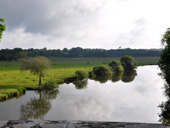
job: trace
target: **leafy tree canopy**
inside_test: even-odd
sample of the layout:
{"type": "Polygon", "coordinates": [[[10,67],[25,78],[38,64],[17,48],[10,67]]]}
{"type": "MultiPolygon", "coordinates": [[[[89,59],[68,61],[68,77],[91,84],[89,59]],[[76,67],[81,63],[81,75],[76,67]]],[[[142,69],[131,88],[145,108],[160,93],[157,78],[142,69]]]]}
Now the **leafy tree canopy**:
{"type": "Polygon", "coordinates": [[[168,28],[166,32],[164,34],[162,38],[162,43],[165,47],[160,56],[160,59],[158,64],[162,72],[161,74],[168,84],[170,84],[170,28],[168,28]]]}
{"type": "Polygon", "coordinates": [[[39,85],[41,85],[41,77],[44,76],[45,72],[44,71],[50,68],[51,63],[50,62],[46,57],[35,57],[37,58],[23,59],[21,62],[21,70],[30,70],[31,73],[39,75],[39,85]]]}
{"type": "Polygon", "coordinates": [[[2,24],[4,23],[4,18],[0,18],[0,41],[1,43],[2,34],[3,36],[3,31],[7,30],[6,29],[6,25],[2,24]]]}
{"type": "Polygon", "coordinates": [[[120,60],[122,65],[123,65],[125,71],[126,70],[134,70],[137,66],[137,62],[135,60],[132,56],[123,56],[123,58],[122,56],[120,60]]]}
{"type": "Polygon", "coordinates": [[[165,91],[164,92],[168,99],[167,101],[162,103],[159,107],[161,108],[161,113],[159,114],[160,120],[161,122],[165,124],[169,124],[170,122],[170,113],[169,115],[170,111],[170,28],[168,28],[164,34],[162,38],[161,42],[165,47],[162,52],[160,56],[160,59],[158,64],[161,70],[160,76],[161,75],[165,80],[165,88],[164,86],[165,91]]]}
{"type": "Polygon", "coordinates": [[[109,65],[113,70],[115,73],[122,72],[124,70],[122,65],[121,65],[120,61],[116,60],[112,60],[109,64],[109,65]]]}

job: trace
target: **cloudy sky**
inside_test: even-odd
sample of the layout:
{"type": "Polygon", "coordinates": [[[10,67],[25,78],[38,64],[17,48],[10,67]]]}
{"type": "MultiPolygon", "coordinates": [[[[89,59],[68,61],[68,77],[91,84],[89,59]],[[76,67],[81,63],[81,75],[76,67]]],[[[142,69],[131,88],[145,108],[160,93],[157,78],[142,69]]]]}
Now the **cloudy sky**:
{"type": "Polygon", "coordinates": [[[120,46],[123,48],[160,48],[162,47],[160,43],[161,37],[168,27],[170,27],[170,18],[169,14],[170,10],[169,6],[170,4],[170,0],[0,0],[0,17],[5,17],[5,23],[7,26],[7,30],[5,31],[0,44],[0,49],[5,48],[14,48],[18,47],[23,48],[42,48],[46,47],[49,49],[59,49],[77,47],[92,48],[116,49],[120,46]]]}

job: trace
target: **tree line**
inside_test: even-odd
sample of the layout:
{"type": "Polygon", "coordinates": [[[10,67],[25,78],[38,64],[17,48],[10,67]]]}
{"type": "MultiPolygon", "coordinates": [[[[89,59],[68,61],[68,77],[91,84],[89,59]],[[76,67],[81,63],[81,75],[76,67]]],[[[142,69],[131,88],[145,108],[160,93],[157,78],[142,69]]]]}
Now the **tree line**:
{"type": "Polygon", "coordinates": [[[41,56],[50,57],[64,57],[72,58],[91,57],[120,57],[125,55],[129,55],[134,57],[138,57],[142,56],[146,57],[147,56],[160,56],[162,49],[132,49],[128,48],[124,49],[112,49],[108,50],[104,49],[94,49],[86,48],[84,49],[80,47],[76,47],[69,49],[65,48],[61,50],[59,49],[48,49],[47,51],[47,48],[39,49],[32,49],[34,48],[26,49],[19,48],[9,49],[1,49],[0,52],[0,60],[16,60],[20,58],[31,57],[41,56]]]}

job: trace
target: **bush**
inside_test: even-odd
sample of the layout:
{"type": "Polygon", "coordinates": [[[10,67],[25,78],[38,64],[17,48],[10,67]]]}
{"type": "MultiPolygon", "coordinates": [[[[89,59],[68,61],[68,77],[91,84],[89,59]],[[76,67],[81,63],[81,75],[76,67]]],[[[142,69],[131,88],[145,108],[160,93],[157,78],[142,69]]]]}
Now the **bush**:
{"type": "Polygon", "coordinates": [[[118,73],[123,71],[124,69],[120,62],[121,61],[116,60],[112,60],[109,64],[110,67],[112,68],[113,72],[118,73]]]}
{"type": "Polygon", "coordinates": [[[55,84],[57,83],[53,80],[51,79],[49,80],[45,83],[42,85],[42,88],[45,90],[53,90],[54,88],[58,88],[59,86],[55,84]]]}
{"type": "Polygon", "coordinates": [[[85,80],[77,80],[72,83],[74,84],[76,89],[83,89],[87,88],[87,79],[83,79],[85,80]]]}
{"type": "Polygon", "coordinates": [[[93,77],[93,71],[89,71],[88,73],[88,77],[91,78],[93,77]]]}
{"type": "Polygon", "coordinates": [[[122,66],[123,64],[124,70],[133,70],[137,67],[137,63],[133,57],[131,56],[125,56],[121,57],[121,61],[120,59],[122,66]]]}
{"type": "Polygon", "coordinates": [[[78,80],[82,80],[86,78],[87,78],[87,76],[86,72],[85,72],[81,70],[77,70],[75,73],[75,75],[77,79],[78,80]]]}
{"type": "Polygon", "coordinates": [[[105,66],[97,66],[93,68],[93,74],[97,76],[103,76],[107,75],[112,74],[109,68],[105,66]]]}

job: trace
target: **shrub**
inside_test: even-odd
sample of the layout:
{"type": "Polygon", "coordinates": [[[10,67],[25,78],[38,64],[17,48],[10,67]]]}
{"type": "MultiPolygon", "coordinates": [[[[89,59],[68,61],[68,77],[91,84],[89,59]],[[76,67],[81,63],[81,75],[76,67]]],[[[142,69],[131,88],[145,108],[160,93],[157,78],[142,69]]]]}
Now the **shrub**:
{"type": "Polygon", "coordinates": [[[88,73],[88,77],[91,78],[93,77],[93,71],[89,71],[88,73]]]}
{"type": "Polygon", "coordinates": [[[64,79],[64,82],[68,84],[73,82],[77,80],[77,77],[73,76],[69,77],[68,77],[64,79]]]}
{"type": "Polygon", "coordinates": [[[87,88],[87,79],[83,79],[85,80],[77,80],[72,83],[74,84],[76,89],[83,89],[87,88]]]}
{"type": "Polygon", "coordinates": [[[97,66],[93,68],[93,74],[97,76],[103,76],[107,75],[112,74],[109,68],[105,66],[97,66]]]}
{"type": "Polygon", "coordinates": [[[56,84],[55,80],[49,79],[47,82],[42,85],[42,88],[45,90],[53,90],[54,88],[58,88],[60,86],[56,85],[56,84]]]}
{"type": "Polygon", "coordinates": [[[133,70],[137,67],[137,63],[133,57],[131,56],[125,56],[121,57],[121,61],[120,59],[122,66],[123,64],[124,70],[133,70]]]}
{"type": "Polygon", "coordinates": [[[116,60],[112,60],[109,64],[110,67],[112,68],[113,72],[118,73],[123,71],[124,69],[120,62],[121,61],[116,60]]]}
{"type": "Polygon", "coordinates": [[[85,72],[81,70],[77,70],[75,73],[75,75],[77,79],[78,80],[82,80],[86,78],[87,78],[87,76],[86,72],[85,72]]]}

